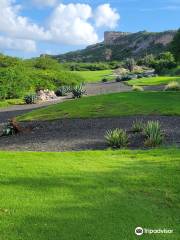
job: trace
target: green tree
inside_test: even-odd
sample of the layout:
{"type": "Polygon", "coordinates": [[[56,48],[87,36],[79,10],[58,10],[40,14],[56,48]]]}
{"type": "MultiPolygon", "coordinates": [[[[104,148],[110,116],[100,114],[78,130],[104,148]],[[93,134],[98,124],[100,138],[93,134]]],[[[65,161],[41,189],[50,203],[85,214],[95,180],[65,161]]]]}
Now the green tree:
{"type": "Polygon", "coordinates": [[[172,42],[170,47],[171,51],[172,52],[174,56],[176,61],[179,62],[180,62],[180,29],[179,29],[176,34],[172,42]]]}
{"type": "Polygon", "coordinates": [[[125,62],[125,66],[131,73],[133,71],[136,63],[134,59],[132,58],[127,58],[125,62]]]}

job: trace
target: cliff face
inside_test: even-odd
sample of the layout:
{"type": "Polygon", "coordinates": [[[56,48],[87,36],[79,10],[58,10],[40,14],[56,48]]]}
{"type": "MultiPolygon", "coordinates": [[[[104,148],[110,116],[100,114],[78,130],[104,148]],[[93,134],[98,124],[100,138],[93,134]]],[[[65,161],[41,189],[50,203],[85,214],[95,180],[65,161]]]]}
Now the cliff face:
{"type": "Polygon", "coordinates": [[[123,37],[128,35],[132,33],[124,32],[113,32],[115,31],[111,32],[113,31],[109,32],[107,30],[104,34],[104,44],[106,45],[110,45],[114,44],[114,43],[116,39],[120,39],[123,38],[123,37]]]}
{"type": "Polygon", "coordinates": [[[152,54],[157,55],[162,52],[167,50],[169,44],[173,39],[177,31],[153,32],[149,32],[143,31],[135,33],[121,32],[104,32],[104,42],[95,45],[89,46],[85,49],[61,55],[53,56],[57,59],[61,61],[81,61],[88,62],[103,61],[118,60],[122,60],[128,57],[140,58],[148,54],[152,54]]]}

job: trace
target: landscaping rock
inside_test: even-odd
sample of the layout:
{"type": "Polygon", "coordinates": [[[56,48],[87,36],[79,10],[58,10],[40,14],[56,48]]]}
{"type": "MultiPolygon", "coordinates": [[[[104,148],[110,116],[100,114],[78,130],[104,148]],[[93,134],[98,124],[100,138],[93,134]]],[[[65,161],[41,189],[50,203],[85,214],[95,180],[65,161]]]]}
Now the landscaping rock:
{"type": "Polygon", "coordinates": [[[37,92],[37,99],[40,101],[46,101],[53,100],[58,98],[55,93],[54,91],[51,91],[47,89],[48,90],[41,90],[37,92]]]}

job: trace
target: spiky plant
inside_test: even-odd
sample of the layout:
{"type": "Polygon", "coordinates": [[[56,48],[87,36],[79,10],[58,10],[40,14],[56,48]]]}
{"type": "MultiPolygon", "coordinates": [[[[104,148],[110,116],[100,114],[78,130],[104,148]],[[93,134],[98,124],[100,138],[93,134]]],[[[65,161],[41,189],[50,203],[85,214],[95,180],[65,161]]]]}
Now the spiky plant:
{"type": "Polygon", "coordinates": [[[164,91],[180,91],[180,84],[178,82],[174,81],[171,82],[165,86],[164,91]]]}
{"type": "Polygon", "coordinates": [[[129,138],[125,130],[116,128],[117,129],[112,130],[108,130],[105,135],[105,138],[108,145],[113,148],[120,148],[127,147],[129,143],[129,138]]]}
{"type": "Polygon", "coordinates": [[[148,121],[147,124],[144,129],[144,133],[146,138],[145,142],[145,146],[151,147],[155,147],[161,145],[163,141],[164,137],[164,135],[161,129],[161,127],[159,121],[148,121]]]}
{"type": "Polygon", "coordinates": [[[144,123],[143,120],[138,120],[137,118],[134,122],[133,120],[132,129],[132,130],[134,133],[139,132],[143,132],[144,127],[144,123]]]}
{"type": "Polygon", "coordinates": [[[132,88],[133,91],[137,91],[141,92],[144,91],[143,87],[139,86],[135,86],[135,84],[132,88]]]}
{"type": "Polygon", "coordinates": [[[83,85],[78,85],[72,88],[73,99],[74,98],[80,98],[85,94],[85,90],[83,89],[83,85]]]}

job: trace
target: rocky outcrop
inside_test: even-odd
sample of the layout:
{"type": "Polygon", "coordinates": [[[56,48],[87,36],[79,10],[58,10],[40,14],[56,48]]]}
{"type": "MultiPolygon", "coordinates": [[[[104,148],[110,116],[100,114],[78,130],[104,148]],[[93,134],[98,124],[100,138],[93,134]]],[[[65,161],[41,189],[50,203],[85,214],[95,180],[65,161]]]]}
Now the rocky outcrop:
{"type": "Polygon", "coordinates": [[[119,39],[123,38],[123,37],[128,35],[132,33],[125,32],[121,32],[109,31],[111,32],[107,31],[104,33],[104,44],[107,45],[111,45],[115,43],[113,42],[117,39],[119,39]]]}
{"type": "Polygon", "coordinates": [[[170,31],[158,32],[153,32],[141,31],[136,33],[120,32],[104,32],[104,41],[100,43],[90,46],[84,49],[60,55],[54,56],[54,58],[60,61],[81,61],[85,62],[112,61],[120,61],[130,57],[137,59],[143,57],[148,54],[158,55],[163,52],[168,50],[168,46],[173,39],[177,31],[171,30],[170,31]]]}
{"type": "Polygon", "coordinates": [[[54,100],[58,98],[54,92],[55,91],[51,91],[47,89],[48,90],[41,90],[37,92],[37,97],[38,101],[47,101],[54,100]]]}

